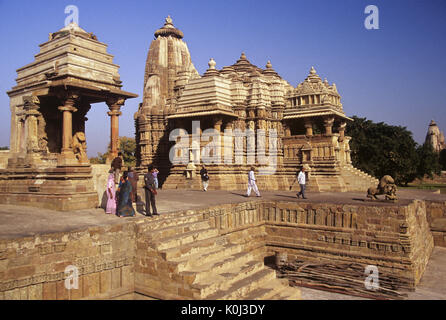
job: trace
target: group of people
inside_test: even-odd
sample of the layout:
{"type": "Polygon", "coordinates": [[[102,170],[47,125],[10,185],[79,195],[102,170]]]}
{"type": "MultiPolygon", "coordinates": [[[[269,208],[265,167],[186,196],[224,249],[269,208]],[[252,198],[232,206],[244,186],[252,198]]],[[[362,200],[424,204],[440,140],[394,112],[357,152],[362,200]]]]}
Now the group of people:
{"type": "MultiPolygon", "coordinates": [[[[109,173],[106,192],[107,194],[106,214],[115,214],[120,217],[124,217],[135,216],[135,209],[132,204],[136,206],[138,199],[137,193],[138,173],[130,167],[120,175],[122,168],[122,153],[119,152],[117,157],[113,159],[109,173]]],[[[159,171],[152,165],[148,167],[148,171],[144,176],[145,202],[146,200],[145,216],[152,216],[151,207],[154,215],[158,215],[155,198],[158,187],[158,175],[159,171]]]]}
{"type": "MultiPolygon", "coordinates": [[[[305,169],[303,166],[296,175],[295,179],[290,187],[290,191],[296,180],[300,186],[300,191],[296,194],[298,198],[302,197],[303,199],[307,199],[305,196],[306,180],[305,169]]],[[[255,169],[254,167],[251,167],[248,176],[248,186],[246,196],[247,197],[251,196],[250,195],[253,189],[257,197],[261,197],[259,190],[256,184],[255,169]]],[[[207,191],[209,184],[209,178],[208,171],[203,163],[200,173],[201,178],[203,187],[203,191],[207,191]]]]}
{"type": "MultiPolygon", "coordinates": [[[[120,151],[117,157],[112,161],[107,184],[107,199],[106,214],[115,214],[120,217],[135,216],[135,210],[132,204],[136,204],[138,199],[137,194],[138,173],[130,167],[120,176],[122,168],[122,154],[120,151]]],[[[144,176],[145,206],[145,216],[158,215],[156,204],[156,198],[158,186],[158,175],[159,171],[152,165],[150,165],[147,172],[144,176]]],[[[298,198],[306,199],[305,194],[306,183],[305,168],[302,168],[296,175],[295,179],[290,187],[290,191],[296,180],[300,186],[300,191],[296,194],[298,198]]],[[[259,190],[256,183],[255,168],[251,166],[248,176],[248,188],[246,193],[246,197],[250,196],[253,189],[257,197],[261,197],[259,190]]],[[[203,189],[206,192],[208,188],[210,179],[205,165],[203,164],[200,173],[203,189]]]]}

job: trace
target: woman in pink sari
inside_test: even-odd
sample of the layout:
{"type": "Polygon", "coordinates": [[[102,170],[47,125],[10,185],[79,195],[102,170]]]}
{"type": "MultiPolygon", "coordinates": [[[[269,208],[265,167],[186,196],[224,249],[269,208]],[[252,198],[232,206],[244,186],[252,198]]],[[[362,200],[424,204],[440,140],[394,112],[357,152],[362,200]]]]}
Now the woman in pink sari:
{"type": "Polygon", "coordinates": [[[113,170],[110,170],[107,185],[107,191],[106,189],[108,199],[106,207],[106,214],[116,214],[116,194],[115,187],[114,174],[113,170]]]}

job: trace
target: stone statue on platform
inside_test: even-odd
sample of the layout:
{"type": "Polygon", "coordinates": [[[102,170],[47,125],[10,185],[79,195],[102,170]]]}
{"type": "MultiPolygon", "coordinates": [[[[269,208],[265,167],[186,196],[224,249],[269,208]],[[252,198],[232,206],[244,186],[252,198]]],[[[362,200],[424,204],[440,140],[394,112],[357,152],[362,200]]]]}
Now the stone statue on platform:
{"type": "Polygon", "coordinates": [[[88,158],[86,152],[86,138],[84,133],[82,132],[77,132],[73,137],[72,144],[72,148],[75,155],[79,162],[82,163],[88,162],[88,158]]]}
{"type": "Polygon", "coordinates": [[[378,200],[377,195],[385,195],[385,199],[388,200],[395,201],[397,200],[396,193],[397,189],[393,178],[389,175],[386,175],[381,178],[379,183],[377,187],[370,187],[367,192],[367,197],[371,199],[372,200],[378,200]]]}

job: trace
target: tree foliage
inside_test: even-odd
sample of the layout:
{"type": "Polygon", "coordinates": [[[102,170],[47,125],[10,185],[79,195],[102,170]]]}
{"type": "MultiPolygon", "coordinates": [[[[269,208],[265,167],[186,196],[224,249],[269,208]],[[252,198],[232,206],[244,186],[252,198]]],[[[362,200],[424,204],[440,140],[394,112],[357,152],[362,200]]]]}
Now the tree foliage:
{"type": "Polygon", "coordinates": [[[351,149],[351,158],[354,166],[378,178],[378,179],[385,175],[391,175],[399,185],[405,185],[417,178],[421,178],[426,174],[432,176],[433,173],[439,173],[439,168],[438,155],[427,145],[419,146],[414,140],[411,132],[404,127],[400,126],[392,126],[382,122],[375,123],[365,118],[361,118],[354,116],[352,122],[347,124],[346,134],[352,137],[350,145],[351,149]]]}
{"type": "Polygon", "coordinates": [[[441,151],[439,155],[439,161],[441,169],[442,170],[446,170],[446,149],[445,149],[441,150],[441,151]]]}
{"type": "MultiPolygon", "coordinates": [[[[124,164],[130,166],[134,166],[136,162],[135,154],[136,148],[136,143],[134,138],[126,137],[124,136],[119,138],[119,150],[122,151],[124,164]]],[[[95,164],[105,164],[109,154],[109,150],[106,153],[102,154],[98,152],[98,156],[96,157],[90,158],[90,163],[95,164]]],[[[107,148],[110,150],[110,143],[107,148]]]]}

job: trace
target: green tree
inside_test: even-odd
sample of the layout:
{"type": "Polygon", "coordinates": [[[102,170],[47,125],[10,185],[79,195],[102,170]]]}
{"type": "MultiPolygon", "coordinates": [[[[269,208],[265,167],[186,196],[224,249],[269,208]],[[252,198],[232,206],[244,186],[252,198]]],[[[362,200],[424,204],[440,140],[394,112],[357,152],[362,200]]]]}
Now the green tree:
{"type": "Polygon", "coordinates": [[[7,146],[2,146],[4,147],[0,147],[0,150],[9,150],[9,147],[7,146]]]}
{"type": "MultiPolygon", "coordinates": [[[[124,165],[131,166],[135,166],[136,161],[135,154],[136,148],[136,144],[135,139],[123,136],[119,138],[119,150],[122,152],[123,156],[124,165]]],[[[98,152],[98,156],[90,158],[90,163],[99,164],[105,164],[109,154],[109,150],[107,152],[102,154],[98,152]]],[[[107,148],[110,149],[110,143],[107,148]]]]}
{"type": "Polygon", "coordinates": [[[127,165],[134,166],[136,162],[135,152],[136,150],[136,143],[134,138],[131,138],[123,136],[124,137],[120,137],[120,151],[122,152],[123,156],[124,163],[127,165]]]}
{"type": "Polygon", "coordinates": [[[346,134],[352,137],[350,145],[352,162],[354,166],[378,178],[378,179],[385,175],[391,175],[397,184],[402,184],[406,185],[417,177],[419,158],[417,152],[417,145],[412,137],[412,133],[404,127],[388,125],[382,122],[375,123],[365,118],[361,118],[354,116],[352,122],[348,123],[346,130],[346,134]]]}
{"type": "Polygon", "coordinates": [[[417,178],[422,179],[426,174],[429,178],[433,179],[433,175],[435,174],[439,175],[441,170],[439,159],[439,153],[435,152],[431,144],[424,144],[418,147],[417,150],[418,157],[417,178]]]}
{"type": "Polygon", "coordinates": [[[439,163],[441,167],[441,170],[446,170],[446,149],[445,149],[441,150],[441,151],[439,155],[439,163]]]}

